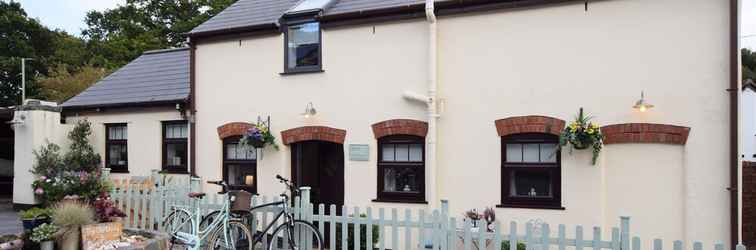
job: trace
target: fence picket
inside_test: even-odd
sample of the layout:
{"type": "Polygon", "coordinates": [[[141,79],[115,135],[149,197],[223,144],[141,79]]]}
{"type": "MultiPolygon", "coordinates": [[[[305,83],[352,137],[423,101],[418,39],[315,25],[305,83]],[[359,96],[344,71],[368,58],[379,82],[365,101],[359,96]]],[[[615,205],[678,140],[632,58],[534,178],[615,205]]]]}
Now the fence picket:
{"type": "Polygon", "coordinates": [[[594,227],[593,230],[593,239],[592,246],[594,250],[601,250],[601,231],[600,227],[594,227]]]}
{"type": "Polygon", "coordinates": [[[611,248],[614,250],[620,250],[620,233],[618,228],[612,228],[611,243],[611,248]]]}
{"type": "MultiPolygon", "coordinates": [[[[641,242],[639,237],[633,237],[632,244],[632,250],[640,250],[641,248],[641,242]]],[[[700,250],[702,249],[697,249],[700,250]]]]}
{"type": "Polygon", "coordinates": [[[385,232],[385,209],[381,207],[380,209],[379,207],[379,215],[378,228],[379,236],[378,234],[379,240],[379,250],[385,250],[385,239],[386,241],[385,232]]]}
{"type": "Polygon", "coordinates": [[[486,246],[487,230],[487,226],[485,221],[483,220],[479,222],[478,229],[478,248],[484,248],[484,250],[486,246]]]}
{"type": "Polygon", "coordinates": [[[517,223],[513,221],[510,223],[509,246],[509,250],[517,250],[518,239],[517,236],[517,223]]]}
{"type": "Polygon", "coordinates": [[[496,221],[495,220],[494,227],[494,236],[493,241],[494,239],[494,245],[493,249],[495,250],[499,250],[501,249],[502,241],[501,230],[501,226],[500,222],[496,221]]]}
{"type": "Polygon", "coordinates": [[[411,216],[411,210],[409,209],[405,209],[405,219],[403,223],[404,227],[405,236],[404,240],[405,244],[405,249],[408,250],[412,250],[411,243],[411,221],[412,223],[411,216]]]}
{"type": "Polygon", "coordinates": [[[564,224],[560,224],[558,227],[558,238],[559,236],[558,243],[558,249],[561,250],[566,250],[567,243],[566,240],[566,227],[564,224]]]}
{"type": "Polygon", "coordinates": [[[701,250],[703,249],[702,244],[703,243],[696,241],[698,242],[694,242],[693,246],[693,250],[701,250]]]}
{"type": "Polygon", "coordinates": [[[372,245],[373,239],[372,231],[373,225],[372,211],[371,207],[367,207],[366,210],[367,221],[366,222],[366,240],[365,238],[366,249],[372,249],[375,247],[372,245]]]}
{"type": "Polygon", "coordinates": [[[420,249],[425,249],[425,232],[426,230],[424,226],[426,218],[425,217],[425,212],[424,208],[419,210],[418,219],[418,247],[420,249]]]}
{"type": "Polygon", "coordinates": [[[576,225],[575,238],[575,249],[578,250],[583,250],[584,248],[583,231],[583,227],[579,225],[577,227],[576,225]]]}
{"type": "Polygon", "coordinates": [[[341,234],[342,250],[348,250],[347,236],[348,230],[348,225],[350,218],[348,215],[348,210],[346,205],[344,205],[343,207],[342,205],[341,228],[341,234]]]}
{"type": "Polygon", "coordinates": [[[469,220],[464,220],[464,230],[463,228],[464,233],[464,237],[463,242],[464,246],[464,250],[471,250],[472,246],[471,231],[471,221],[469,220]]]}
{"type": "Polygon", "coordinates": [[[526,236],[525,234],[526,242],[526,249],[529,250],[533,250],[534,248],[533,231],[533,225],[531,222],[527,222],[529,223],[526,223],[526,236]]]}
{"type": "Polygon", "coordinates": [[[353,223],[354,241],[354,250],[360,250],[361,242],[360,226],[359,226],[361,218],[359,207],[355,206],[354,209],[354,213],[353,217],[354,221],[353,223]]]}
{"type": "Polygon", "coordinates": [[[544,250],[549,250],[549,241],[550,229],[549,224],[545,224],[545,222],[542,226],[541,233],[542,233],[541,238],[541,249],[544,250]]]}
{"type": "Polygon", "coordinates": [[[335,219],[337,218],[336,205],[332,203],[329,207],[329,224],[330,232],[329,243],[331,244],[331,248],[335,250],[336,240],[336,221],[335,219]]]}
{"type": "Polygon", "coordinates": [[[683,249],[683,245],[682,241],[677,240],[673,242],[673,249],[676,250],[681,250],[683,249]]]}
{"type": "Polygon", "coordinates": [[[661,239],[654,239],[653,242],[653,250],[662,250],[662,245],[663,243],[661,239]]]}
{"type": "Polygon", "coordinates": [[[392,236],[392,248],[393,250],[397,250],[399,249],[398,244],[398,221],[397,223],[398,217],[398,213],[397,208],[392,208],[392,218],[391,222],[392,236]]]}

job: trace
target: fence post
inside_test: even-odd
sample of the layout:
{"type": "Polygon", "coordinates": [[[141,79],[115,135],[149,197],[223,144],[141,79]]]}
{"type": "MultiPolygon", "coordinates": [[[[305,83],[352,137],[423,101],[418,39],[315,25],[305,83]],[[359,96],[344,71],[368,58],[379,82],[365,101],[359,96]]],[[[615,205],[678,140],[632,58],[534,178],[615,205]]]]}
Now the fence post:
{"type": "Polygon", "coordinates": [[[102,173],[101,175],[101,179],[104,180],[108,180],[110,176],[111,170],[110,168],[102,168],[101,173],[102,173]]]}
{"type": "Polygon", "coordinates": [[[201,180],[199,177],[193,176],[190,179],[190,184],[189,188],[190,188],[189,192],[200,192],[201,190],[201,180]]]}
{"type": "Polygon", "coordinates": [[[452,246],[453,242],[453,238],[454,228],[449,229],[449,216],[448,218],[449,210],[449,201],[446,199],[441,199],[441,207],[440,226],[439,230],[442,230],[437,234],[442,236],[442,240],[444,243],[439,246],[439,248],[448,249],[452,246]]]}
{"type": "Polygon", "coordinates": [[[299,188],[300,190],[300,194],[301,196],[300,201],[303,203],[309,204],[310,202],[310,193],[311,187],[305,186],[299,188]]]}
{"type": "Polygon", "coordinates": [[[630,217],[628,216],[621,216],[620,219],[621,220],[620,227],[621,232],[620,235],[621,242],[620,249],[625,250],[629,250],[630,248],[630,234],[629,229],[630,217]]]}

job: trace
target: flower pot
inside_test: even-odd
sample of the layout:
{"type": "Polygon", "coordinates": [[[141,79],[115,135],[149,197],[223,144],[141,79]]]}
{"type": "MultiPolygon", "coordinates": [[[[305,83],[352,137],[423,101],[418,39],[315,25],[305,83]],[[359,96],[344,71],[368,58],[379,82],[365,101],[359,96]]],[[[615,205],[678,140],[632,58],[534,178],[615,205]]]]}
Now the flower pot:
{"type": "Polygon", "coordinates": [[[49,223],[51,218],[47,217],[37,217],[39,218],[27,219],[22,219],[22,222],[24,230],[31,230],[45,223],[49,223]]]}
{"type": "Polygon", "coordinates": [[[77,227],[72,227],[67,229],[63,235],[62,235],[60,240],[59,249],[64,250],[75,250],[79,249],[81,238],[80,233],[81,235],[80,227],[76,226],[77,227]]]}
{"type": "Polygon", "coordinates": [[[255,148],[262,148],[264,145],[265,144],[264,141],[260,140],[252,139],[248,142],[255,148]]]}
{"type": "Polygon", "coordinates": [[[45,241],[40,243],[40,249],[43,250],[53,250],[54,248],[54,242],[52,241],[45,241]]]}

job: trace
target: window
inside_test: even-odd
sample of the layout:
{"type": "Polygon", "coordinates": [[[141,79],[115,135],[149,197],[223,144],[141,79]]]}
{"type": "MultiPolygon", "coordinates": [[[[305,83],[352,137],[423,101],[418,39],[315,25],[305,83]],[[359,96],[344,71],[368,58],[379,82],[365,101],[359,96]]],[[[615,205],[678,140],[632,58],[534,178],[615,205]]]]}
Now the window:
{"type": "Polygon", "coordinates": [[[424,170],[425,166],[424,145],[424,138],[419,136],[399,135],[393,135],[380,138],[378,142],[378,197],[377,201],[402,202],[425,202],[424,183],[424,170]]]}
{"type": "Polygon", "coordinates": [[[284,32],[285,36],[285,73],[317,72],[322,71],[321,62],[321,34],[320,27],[318,22],[301,22],[289,24],[284,32]]]}
{"type": "Polygon", "coordinates": [[[548,134],[517,134],[502,137],[502,207],[549,208],[561,209],[561,173],[560,152],[558,146],[558,136],[548,134]]]}
{"type": "Polygon", "coordinates": [[[188,171],[187,165],[188,147],[187,139],[188,137],[188,127],[186,121],[167,121],[162,123],[163,131],[162,145],[163,149],[162,152],[163,171],[173,173],[187,173],[188,171]]]}
{"type": "Polygon", "coordinates": [[[105,154],[106,162],[106,167],[110,168],[112,173],[128,173],[128,159],[127,140],[128,136],[126,123],[119,123],[117,124],[106,124],[106,150],[105,154]]]}
{"type": "Polygon", "coordinates": [[[240,136],[225,138],[223,145],[223,178],[232,190],[244,190],[256,194],[257,192],[257,178],[256,169],[257,165],[256,150],[252,148],[247,148],[239,146],[239,142],[240,136]]]}

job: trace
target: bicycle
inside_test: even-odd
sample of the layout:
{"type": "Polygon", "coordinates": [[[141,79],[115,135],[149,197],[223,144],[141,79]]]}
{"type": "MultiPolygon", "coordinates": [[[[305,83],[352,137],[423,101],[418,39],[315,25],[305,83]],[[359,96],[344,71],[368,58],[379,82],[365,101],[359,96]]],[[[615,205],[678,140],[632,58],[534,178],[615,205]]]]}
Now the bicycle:
{"type": "MultiPolygon", "coordinates": [[[[286,189],[280,194],[281,200],[275,202],[262,204],[242,211],[232,211],[231,217],[240,218],[244,218],[248,216],[254,216],[254,211],[268,207],[279,206],[282,208],[267,225],[263,225],[263,230],[255,234],[252,246],[253,249],[258,249],[257,245],[260,244],[261,248],[270,250],[277,249],[304,249],[301,244],[310,245],[310,249],[319,250],[323,250],[324,246],[323,237],[312,223],[305,221],[295,219],[290,207],[290,200],[286,189]],[[274,229],[269,237],[268,233],[282,216],[284,219],[283,223],[274,229]],[[262,244],[266,236],[269,240],[267,248],[263,248],[262,244]]],[[[298,189],[287,180],[279,175],[275,175],[279,182],[285,185],[288,190],[293,196],[298,193],[298,189]]],[[[222,211],[215,211],[206,216],[201,224],[211,224],[216,221],[216,217],[222,213],[222,211]]]]}
{"type": "MultiPolygon", "coordinates": [[[[232,218],[230,207],[244,191],[232,192],[227,192],[228,189],[226,183],[222,181],[208,181],[208,183],[218,185],[224,188],[221,194],[229,193],[225,199],[221,209],[216,213],[216,219],[204,227],[200,227],[200,223],[203,218],[201,212],[199,201],[205,196],[206,193],[192,192],[187,195],[195,203],[193,212],[186,208],[174,207],[172,212],[166,218],[164,222],[164,227],[171,237],[171,248],[177,244],[186,245],[189,250],[196,250],[202,248],[202,244],[203,240],[207,239],[207,247],[211,249],[252,249],[252,235],[249,228],[240,220],[232,218]]],[[[247,197],[252,196],[247,193],[247,197]]]]}

